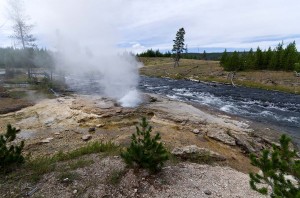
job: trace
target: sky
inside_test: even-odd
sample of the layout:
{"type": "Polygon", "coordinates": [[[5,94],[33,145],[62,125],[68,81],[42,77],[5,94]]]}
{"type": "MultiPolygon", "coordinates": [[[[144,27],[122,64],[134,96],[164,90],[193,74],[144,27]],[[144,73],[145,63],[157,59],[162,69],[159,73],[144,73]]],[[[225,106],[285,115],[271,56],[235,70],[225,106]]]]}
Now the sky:
{"type": "MultiPolygon", "coordinates": [[[[225,48],[229,51],[237,50],[242,51],[259,46],[263,49],[274,47],[282,41],[286,44],[295,40],[299,50],[300,46],[300,27],[299,23],[300,15],[300,0],[294,0],[171,0],[24,0],[26,13],[30,18],[30,22],[35,25],[33,32],[38,39],[38,46],[53,49],[57,44],[54,38],[57,34],[71,31],[75,38],[86,43],[92,43],[97,37],[98,30],[105,31],[107,39],[111,40],[107,45],[114,45],[117,49],[137,53],[144,51],[151,48],[163,51],[171,50],[176,33],[183,26],[186,32],[185,39],[189,52],[222,52],[225,48]],[[97,28],[97,31],[93,31],[93,27],[97,28]]],[[[7,0],[0,0],[0,47],[13,46],[14,42],[9,36],[11,32],[11,23],[8,16],[7,7],[7,0]]]]}

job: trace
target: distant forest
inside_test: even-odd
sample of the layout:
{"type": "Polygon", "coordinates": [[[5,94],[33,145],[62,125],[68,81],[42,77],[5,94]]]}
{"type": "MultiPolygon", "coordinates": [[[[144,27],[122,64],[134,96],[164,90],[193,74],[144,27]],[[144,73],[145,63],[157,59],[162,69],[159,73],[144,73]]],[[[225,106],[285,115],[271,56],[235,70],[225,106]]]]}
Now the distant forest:
{"type": "MultiPolygon", "coordinates": [[[[222,53],[206,53],[205,51],[202,53],[183,53],[181,54],[182,58],[187,59],[191,59],[208,60],[220,60],[222,53]]],[[[148,49],[148,50],[139,54],[136,55],[139,57],[172,57],[172,53],[169,51],[168,51],[164,53],[160,52],[158,49],[154,51],[153,49],[148,49]]]]}
{"type": "Polygon", "coordinates": [[[6,68],[10,69],[15,68],[29,68],[27,67],[34,68],[51,68],[54,66],[54,62],[52,54],[49,50],[36,48],[29,48],[21,49],[9,47],[7,48],[0,48],[0,68],[6,68]]]}
{"type": "MultiPolygon", "coordinates": [[[[247,52],[240,52],[236,51],[232,52],[227,52],[226,50],[222,53],[206,53],[205,51],[202,53],[183,53],[181,57],[187,59],[210,60],[219,60],[221,67],[228,71],[258,70],[274,70],[291,71],[295,70],[299,72],[300,55],[296,47],[296,42],[289,43],[284,49],[283,43],[279,43],[277,47],[273,49],[269,48],[263,51],[258,47],[254,52],[252,48],[247,52]]],[[[9,47],[7,48],[0,48],[0,68],[29,68],[53,68],[55,63],[53,58],[55,54],[47,49],[31,48],[20,49],[9,47]]],[[[172,57],[173,55],[170,51],[163,53],[158,50],[149,49],[145,52],[136,55],[140,57],[172,57]]]]}
{"type": "Polygon", "coordinates": [[[300,56],[297,50],[295,41],[289,44],[288,44],[286,48],[283,47],[283,43],[279,43],[277,47],[272,50],[269,46],[268,50],[263,51],[258,47],[255,53],[251,48],[249,52],[240,52],[234,51],[233,53],[229,53],[225,50],[220,60],[220,64],[225,70],[230,71],[256,70],[276,70],[289,71],[298,70],[298,64],[300,60],[300,56]]]}
{"type": "MultiPolygon", "coordinates": [[[[183,53],[181,57],[187,59],[210,60],[216,60],[220,61],[220,65],[227,71],[232,71],[255,70],[273,70],[292,71],[294,70],[299,71],[300,54],[297,50],[295,41],[291,43],[289,43],[285,49],[283,43],[279,43],[277,47],[272,50],[270,46],[267,50],[262,51],[259,46],[254,52],[252,48],[248,51],[240,52],[236,51],[228,53],[226,49],[223,53],[206,53],[205,51],[202,53],[183,53]]],[[[142,57],[172,57],[172,53],[168,51],[169,52],[162,53],[158,50],[150,49],[137,55],[137,56],[142,57]]]]}

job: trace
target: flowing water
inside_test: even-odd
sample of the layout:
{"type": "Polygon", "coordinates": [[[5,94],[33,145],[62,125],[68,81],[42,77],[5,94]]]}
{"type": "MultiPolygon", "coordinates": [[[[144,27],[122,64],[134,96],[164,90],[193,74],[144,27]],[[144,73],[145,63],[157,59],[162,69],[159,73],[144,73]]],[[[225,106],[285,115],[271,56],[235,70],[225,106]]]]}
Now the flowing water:
{"type": "MultiPolygon", "coordinates": [[[[273,91],[262,90],[258,89],[242,87],[232,87],[234,86],[215,83],[202,83],[184,80],[176,80],[164,78],[157,78],[142,76],[140,76],[139,89],[144,92],[153,93],[163,95],[176,100],[192,102],[197,104],[206,105],[232,115],[236,115],[242,117],[270,126],[277,130],[290,134],[295,142],[300,146],[300,95],[290,94],[273,91]]],[[[88,80],[79,79],[78,77],[68,77],[67,80],[73,90],[83,94],[99,94],[103,93],[101,82],[96,78],[91,78],[88,80]]]]}
{"type": "Polygon", "coordinates": [[[266,124],[282,131],[290,134],[295,142],[300,143],[300,95],[290,94],[273,91],[262,90],[258,89],[242,87],[232,87],[234,86],[215,83],[202,83],[184,80],[175,80],[163,78],[155,78],[142,76],[140,80],[140,89],[145,92],[154,93],[164,95],[170,98],[183,101],[187,101],[209,106],[224,112],[235,115],[266,124]]]}

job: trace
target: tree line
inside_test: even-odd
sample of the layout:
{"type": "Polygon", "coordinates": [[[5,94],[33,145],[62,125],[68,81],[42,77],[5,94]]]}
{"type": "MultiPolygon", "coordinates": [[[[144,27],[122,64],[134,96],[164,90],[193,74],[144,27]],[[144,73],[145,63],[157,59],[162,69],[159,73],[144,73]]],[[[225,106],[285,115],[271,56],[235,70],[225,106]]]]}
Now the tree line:
{"type": "Polygon", "coordinates": [[[268,50],[263,51],[258,47],[255,53],[251,47],[250,52],[240,52],[234,51],[233,53],[229,53],[225,50],[220,60],[220,64],[225,70],[230,71],[256,70],[274,70],[293,71],[300,60],[300,56],[297,50],[295,41],[288,44],[285,49],[283,43],[279,43],[273,50],[269,46],[268,50]]]}
{"type": "Polygon", "coordinates": [[[52,68],[54,64],[54,62],[52,52],[46,49],[32,48],[21,48],[23,49],[9,47],[7,48],[0,48],[0,68],[12,69],[15,68],[29,68],[27,67],[34,68],[52,68]]]}
{"type": "MultiPolygon", "coordinates": [[[[182,58],[187,59],[204,60],[220,60],[222,53],[206,53],[205,49],[203,52],[204,53],[193,53],[195,52],[189,53],[183,53],[181,54],[182,58]]],[[[144,52],[138,53],[137,56],[140,57],[173,57],[172,53],[170,51],[162,52],[158,49],[157,50],[149,49],[144,52]]]]}

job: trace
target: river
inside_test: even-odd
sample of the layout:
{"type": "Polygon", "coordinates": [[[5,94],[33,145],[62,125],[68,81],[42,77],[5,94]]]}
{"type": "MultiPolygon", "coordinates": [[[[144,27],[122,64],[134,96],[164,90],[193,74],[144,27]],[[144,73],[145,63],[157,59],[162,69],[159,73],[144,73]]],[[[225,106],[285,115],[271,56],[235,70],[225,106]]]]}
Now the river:
{"type": "MultiPolygon", "coordinates": [[[[265,90],[228,85],[216,83],[207,83],[184,80],[176,80],[164,78],[159,78],[140,76],[139,88],[142,92],[160,94],[176,100],[185,101],[207,106],[227,113],[228,114],[237,116],[258,122],[272,128],[277,131],[287,133],[293,138],[293,141],[300,145],[300,95],[291,94],[274,91],[269,91],[265,90]]],[[[101,82],[97,78],[86,80],[71,76],[67,78],[67,82],[73,90],[83,94],[102,94],[101,82]]]]}
{"type": "Polygon", "coordinates": [[[170,98],[183,101],[187,101],[211,107],[227,113],[245,118],[265,124],[283,132],[287,133],[292,136],[293,140],[299,144],[300,142],[300,95],[291,94],[274,91],[270,91],[258,89],[242,87],[235,87],[231,85],[227,85],[216,83],[204,83],[185,80],[176,80],[164,78],[157,78],[142,76],[140,80],[139,88],[144,92],[146,92],[164,95],[170,98]]]}

